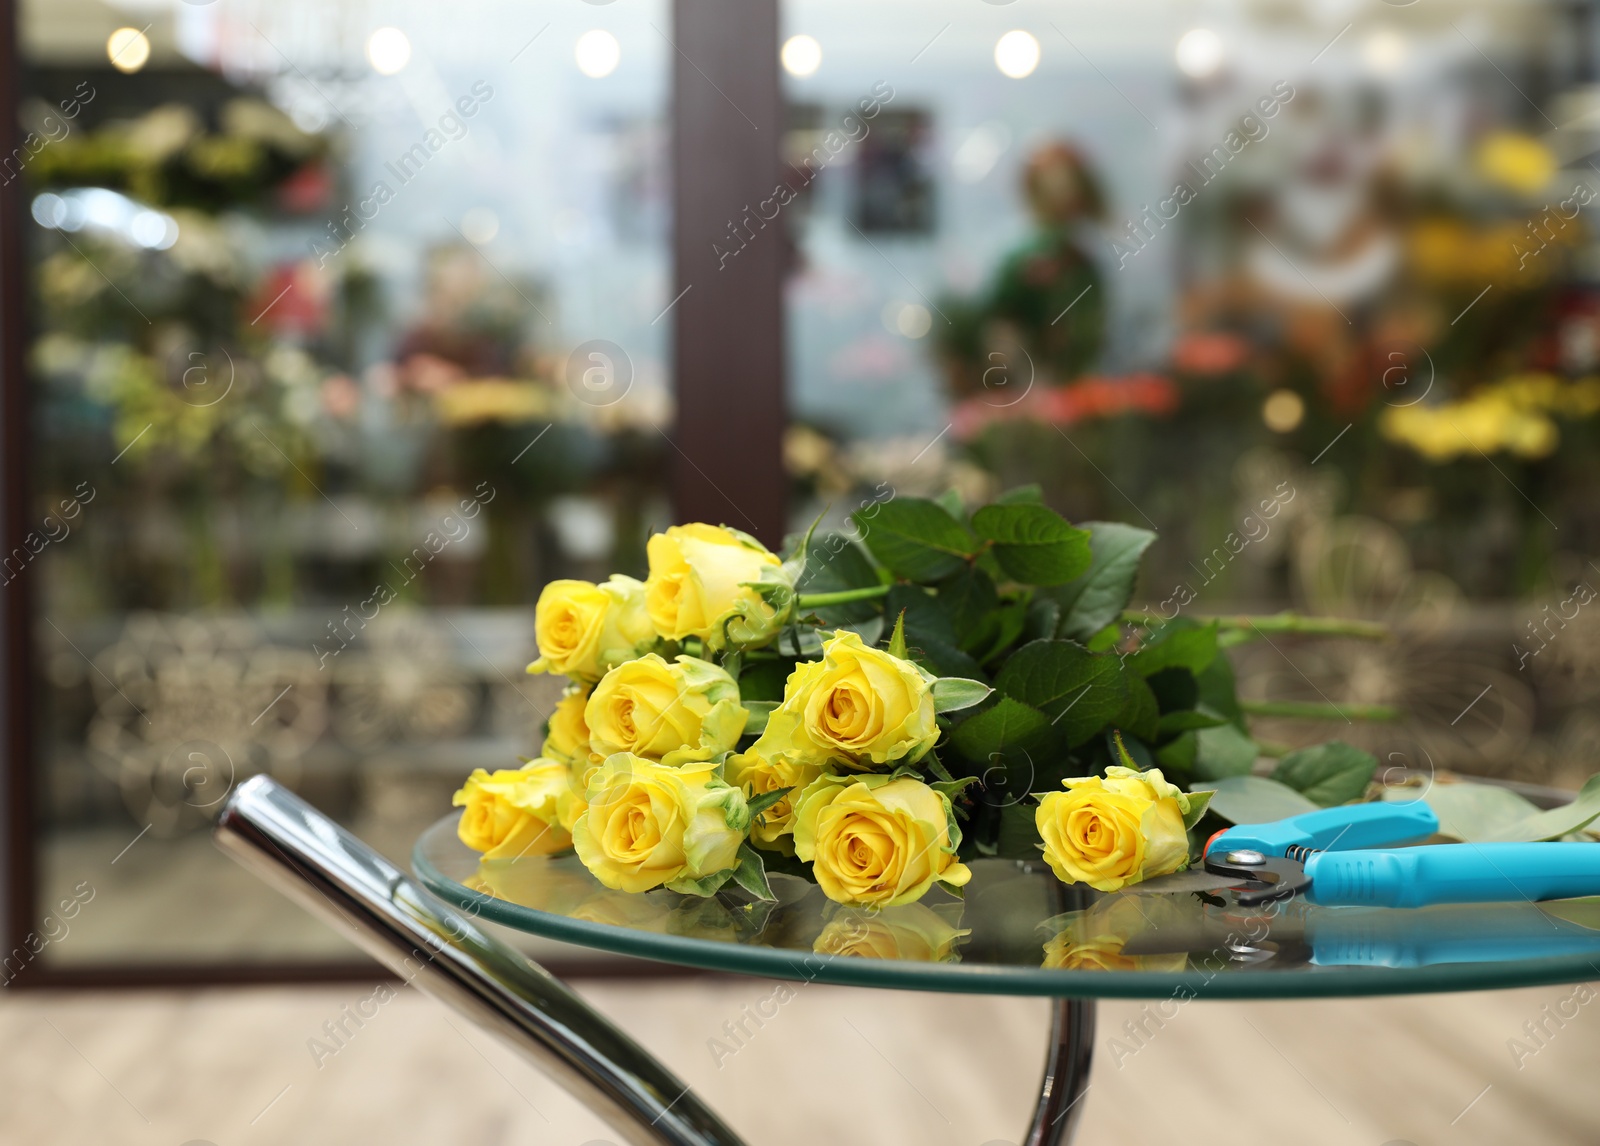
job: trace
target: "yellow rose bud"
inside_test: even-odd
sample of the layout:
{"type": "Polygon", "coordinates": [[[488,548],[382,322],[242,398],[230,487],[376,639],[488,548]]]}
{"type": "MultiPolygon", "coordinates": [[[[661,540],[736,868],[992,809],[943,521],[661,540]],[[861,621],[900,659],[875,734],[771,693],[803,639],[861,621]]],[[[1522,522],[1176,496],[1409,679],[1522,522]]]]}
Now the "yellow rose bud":
{"type": "Polygon", "coordinates": [[[812,864],[812,872],[825,895],[836,902],[865,906],[889,907],[916,901],[936,882],[959,888],[970,879],[970,870],[954,857],[960,838],[948,798],[916,778],[878,774],[850,777],[823,775],[801,792],[794,814],[793,835],[797,857],[812,864]]]}
{"type": "Polygon", "coordinates": [[[1155,770],[1142,771],[1113,765],[1106,779],[1091,777],[1063,780],[1066,791],[1048,793],[1041,798],[1034,818],[1044,844],[1044,857],[1060,880],[1067,883],[1083,882],[1105,893],[1188,866],[1189,842],[1183,819],[1188,797],[1155,770]]]}
{"type": "Polygon", "coordinates": [[[753,584],[781,587],[783,599],[793,592],[793,579],[778,558],[752,537],[730,528],[690,523],[652,536],[647,543],[649,571],[646,587],[647,610],[658,634],[671,640],[699,637],[711,651],[729,647],[757,647],[771,641],[779,632],[790,609],[769,604],[753,584]]]}
{"type": "Polygon", "coordinates": [[[737,683],[726,671],[701,659],[680,655],[671,665],[657,654],[650,654],[615,667],[595,686],[585,706],[584,717],[590,733],[591,752],[602,759],[623,751],[670,764],[709,760],[733,749],[749,717],[741,705],[737,683]]]}
{"type": "Polygon", "coordinates": [[[773,751],[788,751],[805,758],[866,770],[892,763],[915,763],[933,747],[939,735],[930,681],[914,663],[865,645],[856,633],[841,629],[823,645],[823,660],[800,663],[788,679],[783,701],[771,715],[762,738],[773,751]]]}
{"type": "Polygon", "coordinates": [[[602,585],[576,580],[556,580],[544,586],[535,609],[535,636],[541,657],[528,666],[529,673],[550,672],[564,674],[580,682],[593,682],[613,665],[633,657],[657,638],[645,605],[645,586],[633,578],[615,575],[602,585]]]}
{"type": "Polygon", "coordinates": [[[457,831],[461,841],[491,860],[550,854],[571,847],[571,836],[560,824],[561,802],[570,799],[567,765],[540,757],[519,770],[474,770],[452,801],[453,806],[464,808],[457,831]]]}
{"type": "Polygon", "coordinates": [[[701,882],[732,869],[751,822],[742,792],[719,779],[717,766],[706,762],[674,767],[625,753],[609,756],[592,780],[587,793],[588,807],[573,827],[572,838],[578,857],[602,884],[617,891],[642,892],[661,885],[682,893],[707,894],[701,882]]]}
{"type": "Polygon", "coordinates": [[[813,944],[813,950],[819,954],[930,962],[951,962],[959,960],[953,947],[972,932],[951,925],[938,911],[913,903],[867,913],[856,911],[841,912],[828,922],[813,944]]]}
{"type": "Polygon", "coordinates": [[[584,712],[589,693],[584,688],[574,687],[567,690],[550,714],[547,735],[540,755],[561,761],[575,768],[588,764],[590,755],[590,733],[584,718],[584,712]]]}
{"type": "Polygon", "coordinates": [[[725,778],[750,797],[785,788],[791,789],[781,800],[765,809],[752,824],[750,841],[754,847],[794,855],[793,830],[794,805],[800,791],[824,773],[822,766],[780,753],[768,756],[759,742],[751,750],[728,758],[725,765],[725,778]]]}

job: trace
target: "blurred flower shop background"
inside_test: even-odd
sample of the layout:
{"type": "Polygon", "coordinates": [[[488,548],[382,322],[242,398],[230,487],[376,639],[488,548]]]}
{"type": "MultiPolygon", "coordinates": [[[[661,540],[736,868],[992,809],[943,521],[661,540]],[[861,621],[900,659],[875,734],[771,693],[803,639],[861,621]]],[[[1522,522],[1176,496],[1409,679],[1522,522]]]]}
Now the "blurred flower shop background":
{"type": "MultiPolygon", "coordinates": [[[[118,891],[46,963],[330,961],[344,945],[214,852],[204,833],[208,810],[238,778],[271,772],[394,856],[443,812],[461,775],[533,753],[558,688],[530,675],[533,599],[549,579],[643,573],[645,537],[675,520],[669,89],[674,55],[665,0],[454,7],[285,0],[27,0],[18,11],[27,148],[0,165],[26,186],[35,531],[2,575],[33,579],[40,897],[52,903],[86,873],[118,891]]],[[[1600,611],[1587,608],[1599,579],[1600,273],[1600,93],[1590,6],[1547,3],[1095,3],[789,0],[783,7],[783,196],[731,209],[723,262],[759,241],[784,245],[790,529],[837,528],[876,501],[957,489],[972,505],[1029,482],[1072,521],[1121,520],[1159,532],[1135,604],[1162,615],[1297,609],[1388,623],[1396,643],[1262,641],[1237,650],[1240,688],[1272,752],[1339,735],[1396,766],[1556,784],[1589,775],[1600,741],[1600,611]],[[1350,708],[1349,720],[1306,719],[1307,706],[1350,708]]]]}

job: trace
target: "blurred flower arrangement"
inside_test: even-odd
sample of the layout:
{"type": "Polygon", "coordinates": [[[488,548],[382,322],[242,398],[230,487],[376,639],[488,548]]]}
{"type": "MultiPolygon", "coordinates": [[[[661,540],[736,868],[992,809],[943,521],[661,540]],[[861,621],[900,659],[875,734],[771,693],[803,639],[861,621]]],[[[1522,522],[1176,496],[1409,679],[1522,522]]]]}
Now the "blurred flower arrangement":
{"type": "MultiPolygon", "coordinates": [[[[542,754],[519,769],[474,771],[457,794],[460,838],[492,864],[571,851],[605,888],[638,894],[657,888],[707,897],[730,882],[770,901],[769,870],[807,878],[835,903],[877,909],[916,903],[936,885],[958,894],[979,856],[1044,860],[1061,880],[1108,891],[1186,867],[1210,798],[1207,782],[1251,771],[1256,758],[1222,647],[1266,630],[1373,636],[1372,627],[1291,617],[1212,620],[1124,613],[1152,532],[1110,522],[1077,529],[1023,488],[969,514],[956,499],[892,498],[855,514],[861,542],[813,530],[791,542],[783,559],[736,530],[701,524],[677,526],[650,538],[648,580],[553,581],[536,605],[537,673],[564,673],[571,683],[548,723],[542,754]]],[[[1327,744],[1318,778],[1336,771],[1364,790],[1376,759],[1344,744],[1327,744]]],[[[1288,784],[1303,770],[1291,755],[1279,769],[1288,784]]]]}
{"type": "Polygon", "coordinates": [[[1522,459],[1539,459],[1555,451],[1561,435],[1553,415],[1568,419],[1589,418],[1600,412],[1600,379],[1588,378],[1571,383],[1550,375],[1534,374],[1513,377],[1479,388],[1461,400],[1386,408],[1381,415],[1380,430],[1386,439],[1413,449],[1431,462],[1444,462],[1458,457],[1508,452],[1522,459]]]}

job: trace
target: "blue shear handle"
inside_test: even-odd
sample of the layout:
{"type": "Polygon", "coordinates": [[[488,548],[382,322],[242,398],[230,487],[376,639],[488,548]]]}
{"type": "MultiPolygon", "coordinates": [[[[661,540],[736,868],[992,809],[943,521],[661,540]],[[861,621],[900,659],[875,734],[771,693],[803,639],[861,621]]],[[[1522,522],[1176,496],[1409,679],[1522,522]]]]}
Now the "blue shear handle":
{"type": "Polygon", "coordinates": [[[1600,845],[1584,843],[1517,843],[1473,844],[1465,843],[1355,852],[1324,852],[1311,857],[1305,865],[1315,903],[1327,906],[1361,905],[1407,907],[1446,903],[1538,901],[1600,894],[1600,845]]]}
{"type": "Polygon", "coordinates": [[[1269,855],[1283,856],[1288,846],[1344,850],[1394,846],[1426,839],[1438,830],[1438,819],[1430,807],[1421,801],[1378,802],[1332,807],[1289,817],[1272,823],[1238,825],[1220,834],[1208,849],[1208,853],[1251,848],[1269,855]]]}

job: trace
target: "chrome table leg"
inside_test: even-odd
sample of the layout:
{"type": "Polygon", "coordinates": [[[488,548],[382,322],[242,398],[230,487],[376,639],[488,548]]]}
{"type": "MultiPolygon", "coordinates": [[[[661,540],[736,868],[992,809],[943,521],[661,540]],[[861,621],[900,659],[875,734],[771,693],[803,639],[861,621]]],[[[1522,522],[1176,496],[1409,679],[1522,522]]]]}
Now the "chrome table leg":
{"type": "Polygon", "coordinates": [[[1087,1089],[1092,1060],[1095,1023],[1095,1002],[1091,999],[1053,999],[1050,1039],[1039,1101],[1022,1146],[1068,1146],[1072,1141],[1084,1107],[1081,1101],[1087,1089]]]}
{"type": "Polygon", "coordinates": [[[468,915],[444,904],[387,860],[267,776],[258,776],[241,785],[224,803],[215,834],[221,849],[323,918],[404,979],[500,1035],[598,1115],[633,1146],[742,1146],[741,1140],[672,1073],[544,969],[486,933],[468,915]]]}

